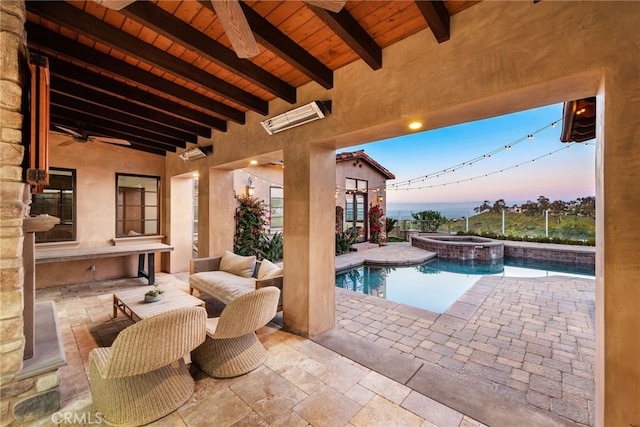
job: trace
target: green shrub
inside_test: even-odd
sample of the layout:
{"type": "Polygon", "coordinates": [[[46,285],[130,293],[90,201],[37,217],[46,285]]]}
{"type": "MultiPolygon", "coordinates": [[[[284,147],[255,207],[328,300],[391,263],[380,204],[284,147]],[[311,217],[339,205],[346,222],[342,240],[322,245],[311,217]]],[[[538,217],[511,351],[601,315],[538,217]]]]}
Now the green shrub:
{"type": "Polygon", "coordinates": [[[498,240],[521,241],[541,243],[568,244],[568,245],[595,246],[595,239],[589,239],[583,240],[561,237],[531,236],[524,236],[504,235],[491,232],[469,232],[459,231],[456,235],[467,235],[484,237],[498,240]]]}
{"type": "Polygon", "coordinates": [[[245,195],[236,197],[239,204],[235,215],[236,225],[236,229],[234,237],[234,252],[239,255],[248,256],[261,254],[261,246],[266,236],[265,227],[268,223],[267,216],[268,210],[266,204],[260,199],[245,195]]]}
{"type": "Polygon", "coordinates": [[[271,261],[275,261],[282,260],[283,256],[283,233],[277,232],[270,236],[265,235],[262,241],[260,249],[260,254],[263,259],[267,259],[271,261]]]}
{"type": "Polygon", "coordinates": [[[335,237],[336,245],[335,251],[337,255],[343,254],[349,252],[352,245],[356,242],[357,238],[357,232],[352,232],[348,231],[346,232],[342,232],[336,233],[336,239],[335,237]]]}
{"type": "Polygon", "coordinates": [[[396,226],[398,222],[398,220],[394,218],[387,218],[389,217],[385,218],[385,231],[388,237],[393,230],[396,226]]]}
{"type": "Polygon", "coordinates": [[[427,210],[419,212],[415,213],[412,213],[412,217],[419,223],[420,231],[423,232],[437,232],[441,225],[446,221],[446,217],[442,216],[439,212],[431,210],[427,210]]]}

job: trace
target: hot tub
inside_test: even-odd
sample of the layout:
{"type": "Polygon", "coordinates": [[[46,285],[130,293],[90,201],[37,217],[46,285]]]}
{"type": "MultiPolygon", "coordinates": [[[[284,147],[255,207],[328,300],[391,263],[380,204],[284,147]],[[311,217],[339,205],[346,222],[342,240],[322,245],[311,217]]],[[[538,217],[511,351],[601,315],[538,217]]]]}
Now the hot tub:
{"type": "Polygon", "coordinates": [[[422,235],[412,236],[412,246],[414,246],[428,251],[437,253],[438,258],[468,260],[491,260],[502,259],[504,255],[504,245],[502,241],[486,238],[473,236],[422,235]]]}

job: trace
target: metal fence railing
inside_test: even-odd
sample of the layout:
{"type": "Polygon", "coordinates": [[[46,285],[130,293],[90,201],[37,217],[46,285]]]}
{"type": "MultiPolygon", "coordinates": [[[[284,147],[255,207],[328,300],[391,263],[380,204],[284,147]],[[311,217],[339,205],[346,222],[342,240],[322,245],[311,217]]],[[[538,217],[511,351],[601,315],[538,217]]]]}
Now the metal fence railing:
{"type": "Polygon", "coordinates": [[[529,216],[519,213],[507,213],[504,215],[496,214],[492,216],[480,215],[452,219],[448,218],[440,223],[436,221],[429,221],[410,219],[400,219],[388,236],[408,240],[409,235],[422,232],[456,234],[460,232],[473,234],[502,236],[517,239],[543,239],[572,240],[590,242],[595,241],[595,219],[590,217],[583,217],[571,215],[561,216],[540,215],[536,216],[529,216]]]}

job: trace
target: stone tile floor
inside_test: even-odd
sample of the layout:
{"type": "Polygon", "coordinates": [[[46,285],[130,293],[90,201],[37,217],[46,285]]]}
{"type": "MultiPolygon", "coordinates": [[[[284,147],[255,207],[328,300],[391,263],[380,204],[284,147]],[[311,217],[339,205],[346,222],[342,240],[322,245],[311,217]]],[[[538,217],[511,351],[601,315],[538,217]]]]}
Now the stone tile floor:
{"type": "MultiPolygon", "coordinates": [[[[420,368],[413,378],[392,379],[394,375],[382,375],[386,370],[360,363],[346,351],[335,351],[280,329],[281,317],[259,331],[260,339],[268,350],[267,360],[261,368],[239,378],[220,380],[209,378],[193,367],[196,389],[191,399],[174,413],[152,424],[159,426],[259,425],[376,426],[414,425],[419,426],[472,426],[500,424],[490,415],[506,402],[514,402],[556,416],[557,425],[594,425],[594,280],[563,277],[525,278],[487,277],[482,278],[443,315],[340,289],[336,290],[336,333],[347,339],[348,348],[376,348],[378,364],[386,362],[384,355],[401,357],[420,368]],[[439,382],[429,385],[429,379],[443,379],[439,382]]],[[[90,416],[92,410],[89,390],[87,356],[92,348],[110,345],[118,332],[131,323],[123,316],[112,319],[112,293],[118,289],[142,286],[136,278],[38,290],[36,299],[56,302],[68,363],[61,371],[62,412],[90,416]]],[[[406,245],[386,247],[359,252],[336,258],[336,269],[366,259],[403,260],[433,256],[406,245]]],[[[164,288],[188,289],[187,275],[159,274],[158,280],[164,288]]],[[[224,306],[212,299],[206,299],[208,314],[214,317],[224,306]]],[[[522,419],[522,425],[548,425],[546,420],[535,424],[532,419],[522,419]]],[[[32,425],[54,425],[49,417],[32,425]]]]}
{"type": "MultiPolygon", "coordinates": [[[[268,352],[264,365],[249,374],[236,378],[223,380],[210,378],[195,367],[190,368],[197,384],[193,396],[175,412],[151,424],[155,426],[308,426],[431,426],[436,425],[474,427],[482,424],[366,367],[360,365],[312,341],[281,330],[278,317],[257,333],[268,352]]],[[[145,286],[136,278],[42,289],[37,292],[37,300],[55,300],[68,363],[60,370],[62,402],[63,408],[52,417],[46,417],[31,424],[35,426],[66,425],[104,425],[92,409],[88,378],[88,354],[94,347],[110,345],[120,331],[132,323],[121,314],[114,320],[112,316],[112,293],[118,290],[145,286]],[[77,422],[57,422],[66,418],[77,422]]],[[[157,278],[163,289],[175,288],[189,291],[185,275],[158,274],[157,278]]],[[[206,299],[206,307],[210,315],[217,315],[224,305],[212,299],[206,299]]]]}

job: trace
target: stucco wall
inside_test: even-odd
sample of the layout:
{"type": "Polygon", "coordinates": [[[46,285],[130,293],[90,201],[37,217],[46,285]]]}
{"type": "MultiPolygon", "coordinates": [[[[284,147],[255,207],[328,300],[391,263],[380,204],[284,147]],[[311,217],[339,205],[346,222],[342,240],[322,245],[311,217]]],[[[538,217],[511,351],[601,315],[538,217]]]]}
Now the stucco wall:
{"type": "MultiPolygon", "coordinates": [[[[593,95],[598,96],[596,181],[598,206],[597,221],[597,346],[598,362],[597,385],[597,418],[600,425],[640,424],[640,365],[634,355],[640,354],[640,340],[638,335],[640,288],[636,285],[640,270],[635,254],[640,250],[640,230],[637,226],[637,209],[640,204],[640,139],[637,113],[640,109],[640,44],[638,31],[639,2],[483,2],[451,18],[451,40],[439,45],[427,30],[383,50],[383,68],[373,72],[362,60],[334,72],[335,89],[326,91],[313,82],[298,90],[299,105],[315,99],[332,99],[332,114],[327,118],[266,138],[258,122],[262,117],[249,112],[245,126],[230,124],[228,132],[212,139],[217,150],[197,167],[204,169],[282,150],[285,158],[285,186],[289,203],[285,203],[285,221],[297,218],[293,226],[286,222],[287,234],[301,237],[285,241],[284,317],[286,326],[309,335],[331,326],[324,320],[334,312],[334,301],[317,295],[333,278],[327,272],[333,268],[333,261],[322,256],[333,242],[326,238],[333,228],[318,228],[334,189],[332,171],[319,147],[335,149],[406,134],[409,120],[421,119],[428,130],[593,95]],[[307,301],[312,294],[314,308],[287,298],[288,293],[307,301]],[[289,168],[287,159],[302,159],[305,164],[289,168]],[[301,195],[293,199],[288,196],[292,193],[301,195]]],[[[292,108],[282,101],[272,101],[269,114],[274,115],[292,108]]],[[[168,158],[168,174],[185,171],[176,158],[168,158]]],[[[223,228],[213,224],[209,228],[212,236],[224,234],[223,228]]],[[[218,243],[230,247],[229,238],[218,243]]]]}
{"type": "MultiPolygon", "coordinates": [[[[380,174],[380,172],[361,159],[356,164],[356,159],[351,159],[348,161],[340,161],[336,163],[336,190],[335,194],[336,202],[336,206],[341,206],[344,210],[346,203],[345,180],[350,178],[368,181],[366,208],[368,210],[370,205],[379,205],[386,215],[386,192],[383,190],[387,187],[385,177],[380,174]],[[382,199],[378,198],[382,195],[382,199]]],[[[344,222],[343,230],[349,227],[346,223],[346,215],[343,216],[344,222]]]]}
{"type": "MultiPolygon", "coordinates": [[[[161,193],[165,192],[167,184],[164,178],[164,157],[103,143],[76,143],[66,146],[59,145],[66,138],[55,135],[50,146],[50,167],[76,169],[76,197],[77,241],[54,244],[38,244],[37,247],[49,248],[62,247],[88,247],[112,245],[116,234],[116,173],[123,173],[156,176],[161,178],[161,193]]],[[[36,285],[37,289],[64,284],[86,283],[90,281],[124,277],[135,277],[137,273],[137,256],[106,258],[36,265],[36,285]],[[89,272],[89,265],[96,265],[96,273],[89,272]]],[[[162,269],[161,257],[157,257],[157,270],[162,269]]],[[[161,225],[161,235],[165,227],[161,225]]]]}

